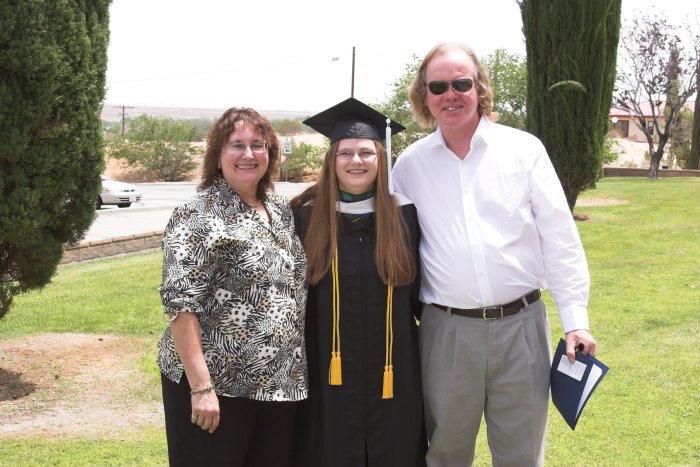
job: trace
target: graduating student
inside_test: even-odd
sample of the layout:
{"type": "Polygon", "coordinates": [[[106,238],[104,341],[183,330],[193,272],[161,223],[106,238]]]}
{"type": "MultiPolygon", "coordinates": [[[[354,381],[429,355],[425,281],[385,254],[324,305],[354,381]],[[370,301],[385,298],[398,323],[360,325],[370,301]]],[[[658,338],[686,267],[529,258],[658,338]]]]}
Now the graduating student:
{"type": "Polygon", "coordinates": [[[403,197],[390,194],[388,179],[390,169],[387,154],[380,141],[405,128],[393,121],[387,131],[386,117],[358,100],[350,98],[303,122],[331,140],[319,181],[292,201],[298,231],[307,252],[309,286],[305,335],[309,370],[309,399],[304,403],[300,420],[300,466],[410,466],[425,465],[426,440],[424,430],[416,317],[420,311],[418,299],[419,281],[417,264],[419,232],[415,207],[403,197]]]}

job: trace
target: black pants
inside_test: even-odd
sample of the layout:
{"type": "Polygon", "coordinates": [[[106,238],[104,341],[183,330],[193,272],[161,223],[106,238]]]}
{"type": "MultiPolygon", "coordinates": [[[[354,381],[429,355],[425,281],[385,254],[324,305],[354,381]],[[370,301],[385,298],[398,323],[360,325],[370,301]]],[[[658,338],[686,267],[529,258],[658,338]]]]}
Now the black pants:
{"type": "Polygon", "coordinates": [[[248,399],[219,396],[220,414],[220,424],[215,432],[211,434],[191,422],[191,404],[190,387],[184,374],[179,384],[175,383],[161,374],[169,462],[170,466],[215,466],[248,467],[291,466],[294,453],[295,423],[299,402],[267,402],[248,399]]]}

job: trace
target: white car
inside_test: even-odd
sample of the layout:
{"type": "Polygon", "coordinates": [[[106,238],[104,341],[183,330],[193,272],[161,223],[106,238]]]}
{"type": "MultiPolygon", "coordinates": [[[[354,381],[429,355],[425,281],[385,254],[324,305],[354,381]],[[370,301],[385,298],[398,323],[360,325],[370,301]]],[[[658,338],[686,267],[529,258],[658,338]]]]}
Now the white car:
{"type": "Polygon", "coordinates": [[[127,208],[133,203],[141,202],[142,194],[135,185],[112,180],[103,175],[101,176],[102,184],[102,193],[97,197],[96,204],[96,209],[100,209],[104,205],[116,205],[120,208],[127,208]]]}

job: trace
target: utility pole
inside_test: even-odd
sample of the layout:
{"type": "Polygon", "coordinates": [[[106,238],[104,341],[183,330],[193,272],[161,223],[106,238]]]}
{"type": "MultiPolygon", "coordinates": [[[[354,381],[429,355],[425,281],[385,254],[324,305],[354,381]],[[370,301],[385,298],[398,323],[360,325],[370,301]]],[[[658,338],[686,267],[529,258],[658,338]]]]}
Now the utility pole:
{"type": "Polygon", "coordinates": [[[355,67],[355,46],[353,46],[352,59],[352,66],[351,87],[351,97],[354,97],[354,87],[355,67]]]}
{"type": "Polygon", "coordinates": [[[122,137],[124,137],[125,131],[125,120],[126,114],[125,110],[128,109],[135,108],[132,106],[128,106],[122,105],[120,106],[115,106],[115,108],[121,108],[122,110],[122,129],[121,133],[122,137]]]}

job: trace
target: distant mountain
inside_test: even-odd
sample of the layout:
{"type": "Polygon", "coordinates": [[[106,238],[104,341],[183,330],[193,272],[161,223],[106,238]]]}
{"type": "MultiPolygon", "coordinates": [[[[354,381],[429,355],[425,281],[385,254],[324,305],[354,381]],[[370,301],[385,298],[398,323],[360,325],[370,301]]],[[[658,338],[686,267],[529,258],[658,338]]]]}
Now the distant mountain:
{"type": "MultiPolygon", "coordinates": [[[[125,107],[105,104],[102,110],[101,117],[103,121],[120,121],[124,113],[127,118],[133,118],[144,115],[168,117],[176,119],[192,119],[197,118],[214,119],[218,119],[226,109],[192,108],[168,107],[151,107],[141,106],[125,107]]],[[[293,119],[310,116],[317,112],[311,111],[294,111],[258,110],[262,115],[271,120],[286,119],[293,119]]]]}

